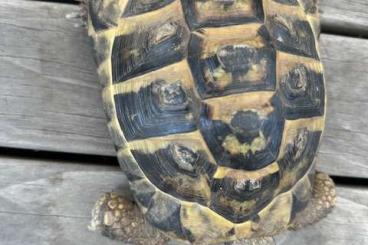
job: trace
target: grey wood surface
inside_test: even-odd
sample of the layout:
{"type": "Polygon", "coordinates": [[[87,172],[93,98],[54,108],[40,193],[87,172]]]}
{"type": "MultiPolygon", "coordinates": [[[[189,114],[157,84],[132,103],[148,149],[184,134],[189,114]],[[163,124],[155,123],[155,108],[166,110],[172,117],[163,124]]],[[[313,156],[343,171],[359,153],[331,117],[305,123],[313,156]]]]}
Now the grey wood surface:
{"type": "MultiPolygon", "coordinates": [[[[6,245],[17,245],[21,244],[34,245],[50,244],[54,245],[75,244],[104,244],[109,245],[121,243],[111,241],[94,233],[88,231],[87,227],[90,217],[90,211],[94,203],[104,192],[113,191],[128,194],[126,178],[117,167],[103,166],[81,163],[51,162],[36,160],[8,158],[1,157],[0,162],[1,175],[0,182],[0,243],[6,245]]],[[[368,244],[368,189],[339,186],[338,191],[338,203],[336,209],[326,219],[315,225],[297,232],[290,232],[276,237],[277,245],[310,245],[357,245],[368,244]]]]}
{"type": "MultiPolygon", "coordinates": [[[[115,155],[106,127],[106,121],[102,108],[100,93],[92,53],[91,45],[83,27],[78,26],[79,20],[65,18],[66,15],[78,10],[78,6],[51,3],[16,0],[12,1],[0,0],[0,146],[61,152],[103,155],[115,155]]],[[[320,153],[321,169],[335,175],[358,177],[368,177],[368,150],[368,125],[366,121],[368,114],[367,106],[368,80],[367,60],[368,56],[368,40],[331,35],[322,35],[322,56],[325,63],[329,105],[327,115],[327,127],[320,153]]],[[[336,1],[338,6],[348,6],[346,1],[336,1]]],[[[351,5],[355,6],[361,1],[355,0],[351,5]]],[[[365,18],[363,13],[360,17],[363,23],[365,18]]],[[[365,7],[365,3],[361,2],[360,8],[365,7]]],[[[334,6],[325,2],[323,6],[334,6]]],[[[350,16],[351,21],[355,17],[350,16]]]]}
{"type": "Polygon", "coordinates": [[[320,2],[322,14],[322,29],[332,32],[345,33],[359,36],[359,35],[367,37],[368,35],[368,0],[319,0],[320,2]]]}

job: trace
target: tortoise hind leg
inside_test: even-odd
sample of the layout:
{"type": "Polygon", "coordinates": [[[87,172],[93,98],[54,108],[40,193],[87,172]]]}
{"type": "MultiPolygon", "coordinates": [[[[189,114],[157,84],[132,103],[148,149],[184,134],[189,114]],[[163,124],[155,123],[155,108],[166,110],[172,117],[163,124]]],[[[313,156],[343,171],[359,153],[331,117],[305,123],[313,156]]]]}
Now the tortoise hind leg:
{"type": "Polygon", "coordinates": [[[162,245],[167,243],[168,238],[166,237],[156,229],[149,224],[144,218],[139,208],[134,202],[115,193],[105,193],[96,203],[92,211],[92,218],[89,230],[101,232],[103,235],[113,239],[120,240],[137,245],[145,245],[149,244],[156,245],[162,245]]]}
{"type": "Polygon", "coordinates": [[[333,181],[327,174],[320,172],[316,172],[315,177],[313,189],[313,194],[312,198],[305,209],[302,212],[298,213],[289,228],[289,229],[296,230],[301,228],[307,225],[313,224],[325,217],[330,213],[335,205],[336,201],[336,195],[335,186],[333,181]]]}

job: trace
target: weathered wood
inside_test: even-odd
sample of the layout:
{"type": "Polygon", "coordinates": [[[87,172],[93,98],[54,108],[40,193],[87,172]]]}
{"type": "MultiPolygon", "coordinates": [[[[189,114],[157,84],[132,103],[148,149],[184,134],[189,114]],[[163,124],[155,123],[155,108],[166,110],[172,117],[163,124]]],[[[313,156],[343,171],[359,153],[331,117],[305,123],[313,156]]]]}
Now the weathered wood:
{"type": "Polygon", "coordinates": [[[319,155],[322,169],[334,175],[344,175],[354,177],[368,177],[368,125],[366,121],[368,117],[368,110],[364,109],[368,107],[368,100],[367,96],[368,90],[368,40],[353,38],[346,38],[329,35],[322,36],[321,48],[323,60],[325,65],[327,89],[328,96],[327,125],[319,155]]]}
{"type": "Polygon", "coordinates": [[[70,5],[29,1],[8,1],[0,0],[0,7],[0,98],[0,145],[4,146],[42,150],[112,155],[114,151],[109,139],[106,127],[106,120],[103,112],[99,86],[95,70],[95,64],[91,54],[91,45],[83,27],[74,27],[81,21],[64,18],[67,14],[78,10],[78,6],[70,5]]]}
{"type": "MultiPolygon", "coordinates": [[[[102,108],[101,96],[92,55],[92,49],[83,27],[74,27],[81,22],[74,19],[65,19],[67,14],[78,10],[77,6],[71,5],[23,1],[8,1],[0,0],[0,136],[0,146],[52,151],[102,155],[115,155],[106,127],[106,121],[102,108]]],[[[368,148],[368,124],[364,122],[367,117],[367,108],[368,78],[367,62],[368,52],[368,40],[329,35],[322,35],[322,56],[325,63],[329,105],[327,116],[327,128],[320,153],[321,169],[335,175],[358,177],[368,177],[368,152],[364,149],[368,148]]]]}
{"type": "Polygon", "coordinates": [[[0,163],[1,174],[0,183],[0,229],[0,243],[9,245],[32,244],[46,244],[122,244],[117,242],[112,242],[103,237],[88,231],[87,226],[89,222],[91,209],[97,198],[105,192],[115,189],[123,190],[127,189],[125,176],[115,167],[103,167],[83,164],[70,164],[62,162],[50,162],[10,159],[1,158],[0,163]]]}
{"type": "Polygon", "coordinates": [[[322,21],[322,29],[331,32],[344,33],[359,36],[368,36],[368,2],[365,0],[320,0],[322,21]]]}
{"type": "MultiPolygon", "coordinates": [[[[22,244],[36,245],[43,244],[122,244],[111,241],[87,230],[92,206],[99,196],[108,191],[115,191],[127,193],[128,188],[125,176],[117,167],[99,166],[88,164],[57,162],[51,162],[35,160],[7,158],[0,158],[0,165],[2,177],[0,179],[0,243],[9,245],[22,244]]],[[[338,206],[329,217],[316,225],[297,232],[292,232],[276,237],[277,245],[297,244],[301,245],[314,244],[334,245],[357,244],[368,244],[368,238],[368,189],[339,186],[338,191],[338,206]]]]}

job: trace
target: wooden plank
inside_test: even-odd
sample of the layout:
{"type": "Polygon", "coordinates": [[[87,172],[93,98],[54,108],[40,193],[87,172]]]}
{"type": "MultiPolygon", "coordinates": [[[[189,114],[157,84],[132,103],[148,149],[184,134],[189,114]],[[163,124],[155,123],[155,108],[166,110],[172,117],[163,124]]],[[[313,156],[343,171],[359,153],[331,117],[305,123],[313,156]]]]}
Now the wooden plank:
{"type": "Polygon", "coordinates": [[[325,65],[327,88],[328,104],[326,129],[319,154],[320,160],[320,168],[334,175],[342,175],[354,177],[368,177],[368,150],[368,125],[366,121],[368,117],[368,110],[364,109],[368,107],[368,99],[366,95],[368,92],[368,40],[353,38],[347,38],[330,35],[324,35],[322,38],[322,57],[325,65]]]}
{"type": "MultiPolygon", "coordinates": [[[[117,242],[111,241],[87,230],[87,226],[90,218],[90,211],[95,201],[106,191],[116,191],[128,194],[128,189],[126,179],[122,172],[116,167],[60,162],[52,162],[24,159],[0,158],[0,167],[2,174],[0,181],[0,231],[0,243],[9,245],[22,244],[36,245],[43,244],[122,244],[117,242]]],[[[368,244],[368,220],[363,217],[368,217],[368,189],[339,186],[338,191],[337,207],[329,217],[318,224],[296,232],[290,232],[276,237],[277,245],[297,244],[301,245],[314,244],[334,245],[357,244],[368,244]]]]}
{"type": "MultiPolygon", "coordinates": [[[[77,6],[39,2],[17,1],[8,1],[0,0],[0,71],[0,133],[0,146],[62,152],[103,155],[116,155],[106,128],[106,121],[102,108],[101,96],[92,55],[92,49],[83,27],[74,27],[80,21],[64,18],[67,14],[77,10],[77,6]]],[[[330,35],[322,35],[322,56],[325,63],[329,105],[327,115],[327,128],[320,153],[321,169],[335,175],[368,178],[368,152],[364,149],[368,148],[368,124],[364,122],[368,111],[361,108],[367,108],[368,78],[367,62],[368,52],[368,40],[330,35]]]]}
{"type": "Polygon", "coordinates": [[[77,20],[68,20],[64,17],[69,13],[78,10],[78,6],[28,1],[8,1],[0,0],[0,85],[0,145],[5,146],[41,150],[112,155],[114,151],[106,130],[106,120],[102,108],[100,89],[95,71],[95,64],[91,54],[91,45],[85,31],[82,27],[77,28],[73,26],[81,23],[77,20]]]}
{"type": "Polygon", "coordinates": [[[1,158],[0,166],[2,176],[0,180],[0,220],[0,244],[13,245],[27,244],[32,245],[71,244],[122,244],[110,240],[99,235],[88,231],[87,227],[89,222],[91,209],[97,198],[105,192],[115,189],[122,191],[127,190],[125,175],[116,167],[103,167],[85,164],[70,164],[62,162],[51,162],[1,158]]]}
{"type": "Polygon", "coordinates": [[[331,32],[344,33],[359,36],[368,36],[368,2],[365,0],[320,0],[321,16],[322,31],[327,31],[331,32]]]}

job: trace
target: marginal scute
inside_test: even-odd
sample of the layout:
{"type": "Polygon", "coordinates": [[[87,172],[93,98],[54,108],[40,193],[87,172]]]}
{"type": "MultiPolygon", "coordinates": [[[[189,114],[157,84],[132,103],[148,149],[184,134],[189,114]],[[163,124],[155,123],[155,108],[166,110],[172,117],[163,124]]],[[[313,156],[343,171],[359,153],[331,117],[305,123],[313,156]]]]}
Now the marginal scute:
{"type": "Polygon", "coordinates": [[[106,30],[110,28],[114,27],[118,25],[119,18],[121,15],[121,13],[125,7],[126,1],[124,0],[109,1],[99,0],[92,1],[87,1],[88,5],[88,9],[90,14],[91,22],[95,31],[97,32],[106,30]]]}
{"type": "Polygon", "coordinates": [[[138,180],[144,179],[146,178],[144,174],[139,167],[136,161],[130,151],[129,148],[123,148],[125,149],[120,149],[118,152],[118,158],[121,169],[123,170],[127,177],[130,183],[131,182],[138,180]]]}
{"type": "Polygon", "coordinates": [[[163,231],[170,233],[174,233],[177,237],[183,238],[183,230],[181,224],[181,219],[180,215],[181,211],[181,204],[172,198],[160,193],[156,193],[152,200],[151,204],[146,213],[145,216],[150,223],[163,231]]]}
{"type": "Polygon", "coordinates": [[[210,243],[214,241],[219,242],[233,240],[235,240],[235,236],[233,233],[234,224],[221,216],[212,211],[197,204],[193,203],[193,204],[186,203],[182,205],[180,216],[181,216],[181,222],[184,228],[186,228],[193,239],[199,244],[206,244],[210,243]]]}
{"type": "Polygon", "coordinates": [[[301,212],[305,209],[312,197],[312,192],[313,186],[308,175],[304,176],[293,188],[292,193],[293,200],[292,198],[292,204],[291,217],[290,221],[291,223],[296,216],[296,214],[301,212]]]}
{"type": "Polygon", "coordinates": [[[290,222],[292,206],[292,193],[286,193],[275,197],[271,204],[258,213],[258,217],[252,225],[252,230],[257,233],[257,236],[272,236],[277,234],[285,229],[290,222]]]}
{"type": "Polygon", "coordinates": [[[108,124],[108,130],[110,134],[111,137],[115,143],[116,147],[116,150],[118,150],[122,148],[126,148],[127,147],[127,143],[125,138],[123,134],[118,125],[119,123],[117,119],[115,118],[113,118],[108,124]]]}
{"type": "Polygon", "coordinates": [[[300,20],[294,17],[278,16],[268,16],[266,23],[266,26],[270,34],[272,41],[273,45],[279,50],[297,55],[300,55],[313,58],[318,59],[318,54],[316,50],[316,46],[314,34],[312,29],[308,21],[304,20],[300,20]]]}
{"type": "Polygon", "coordinates": [[[135,199],[138,203],[140,205],[146,208],[147,208],[151,205],[152,198],[156,192],[156,188],[151,185],[146,179],[142,179],[140,180],[132,181],[130,184],[130,188],[134,195],[135,199]]]}
{"type": "Polygon", "coordinates": [[[291,142],[285,145],[285,149],[283,155],[278,161],[280,167],[281,175],[281,182],[279,187],[283,193],[283,191],[287,191],[300,179],[306,174],[311,167],[313,163],[315,155],[317,151],[321,135],[321,131],[310,131],[304,128],[301,128],[295,132],[297,133],[290,133],[290,135],[295,135],[291,142]]]}
{"type": "Polygon", "coordinates": [[[94,54],[95,60],[97,65],[99,65],[108,59],[111,54],[110,53],[110,49],[111,41],[108,37],[107,35],[98,35],[100,36],[96,36],[94,40],[94,46],[96,51],[94,54]]]}

